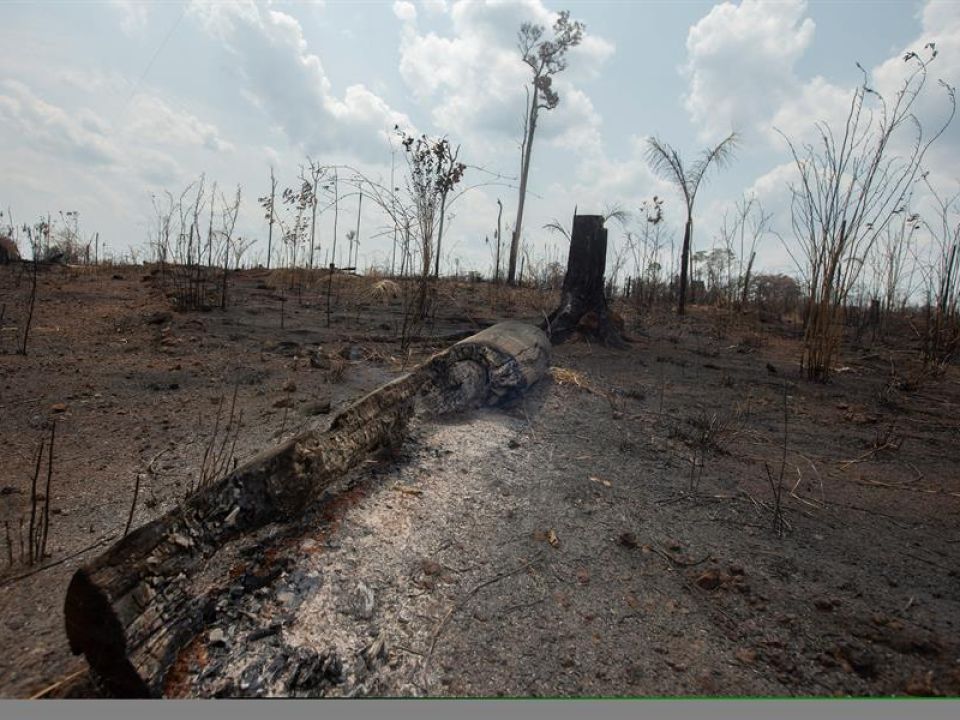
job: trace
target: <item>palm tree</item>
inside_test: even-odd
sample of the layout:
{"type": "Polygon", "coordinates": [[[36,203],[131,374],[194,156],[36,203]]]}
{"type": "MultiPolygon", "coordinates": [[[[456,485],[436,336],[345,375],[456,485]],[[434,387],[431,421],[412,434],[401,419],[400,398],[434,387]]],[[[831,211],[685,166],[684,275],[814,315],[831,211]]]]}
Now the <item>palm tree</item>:
{"type": "Polygon", "coordinates": [[[685,313],[685,305],[693,221],[692,217],[695,198],[702,181],[708,169],[712,164],[720,168],[730,160],[739,140],[737,133],[732,133],[714,147],[704,149],[698,159],[690,167],[685,167],[678,151],[666,143],[655,137],[647,138],[646,158],[653,171],[661,177],[674,183],[682,193],[685,203],[687,214],[682,251],[678,312],[679,316],[685,313]]]}

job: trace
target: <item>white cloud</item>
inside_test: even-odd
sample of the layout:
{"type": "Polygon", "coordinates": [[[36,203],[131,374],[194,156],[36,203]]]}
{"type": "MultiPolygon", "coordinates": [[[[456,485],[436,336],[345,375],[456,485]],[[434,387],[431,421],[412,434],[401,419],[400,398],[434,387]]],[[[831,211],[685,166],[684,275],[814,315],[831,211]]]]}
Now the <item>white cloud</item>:
{"type": "Polygon", "coordinates": [[[131,100],[127,113],[129,119],[124,128],[124,132],[133,137],[160,144],[183,147],[200,146],[216,152],[233,151],[233,145],[221,138],[217,128],[184,111],[175,111],[158,97],[139,93],[131,100]]]}
{"type": "Polygon", "coordinates": [[[29,87],[19,81],[5,80],[0,83],[0,124],[6,125],[11,131],[11,137],[18,137],[42,150],[67,158],[96,165],[109,165],[115,163],[117,158],[115,149],[105,134],[105,126],[93,112],[88,110],[68,114],[63,108],[46,102],[33,93],[29,87]]]}
{"type": "Polygon", "coordinates": [[[413,3],[405,0],[397,0],[393,4],[393,11],[395,16],[403,22],[412,22],[416,20],[417,16],[416,8],[413,3]]]}
{"type": "Polygon", "coordinates": [[[342,98],[336,96],[319,56],[310,50],[299,21],[291,15],[250,2],[210,5],[194,2],[191,12],[211,34],[221,39],[233,54],[246,85],[242,90],[274,122],[282,128],[289,141],[310,153],[346,151],[360,158],[382,157],[387,137],[393,126],[411,127],[412,123],[406,115],[397,111],[361,83],[347,87],[342,98]]]}
{"type": "Polygon", "coordinates": [[[431,14],[442,14],[448,12],[448,5],[446,0],[420,0],[420,5],[431,14]]]}
{"type": "Polygon", "coordinates": [[[853,95],[853,89],[839,87],[819,76],[797,87],[793,95],[784,98],[763,130],[773,145],[781,145],[783,141],[779,131],[795,142],[802,141],[813,142],[817,137],[816,123],[825,123],[834,128],[839,127],[848,115],[853,95]]]}
{"type": "MultiPolygon", "coordinates": [[[[449,33],[406,31],[402,37],[400,71],[407,85],[418,99],[429,107],[434,125],[485,150],[508,139],[513,144],[519,136],[530,71],[523,63],[516,47],[517,32],[522,22],[532,22],[550,27],[557,17],[538,0],[506,2],[460,0],[449,8],[449,33]]],[[[615,45],[604,39],[586,33],[583,42],[570,52],[570,69],[557,77],[555,85],[561,96],[559,109],[541,116],[540,133],[543,138],[563,138],[568,146],[576,146],[570,140],[577,137],[594,137],[601,121],[599,114],[576,81],[594,75],[615,50],[615,45]]]]}
{"type": "Polygon", "coordinates": [[[149,15],[149,3],[142,0],[110,0],[110,4],[121,13],[121,27],[126,34],[131,35],[136,35],[142,32],[147,26],[149,15]]]}
{"type": "MultiPolygon", "coordinates": [[[[887,98],[891,98],[902,87],[907,76],[916,66],[915,62],[904,62],[906,52],[916,52],[926,61],[931,53],[923,46],[934,42],[937,55],[928,65],[928,72],[924,90],[917,98],[912,110],[923,127],[923,139],[928,139],[944,124],[951,109],[945,89],[936,82],[941,79],[955,88],[960,86],[960,3],[940,1],[927,2],[921,13],[921,30],[918,36],[902,47],[900,51],[875,68],[871,74],[871,84],[887,98]]],[[[933,172],[940,187],[956,183],[960,178],[960,135],[955,120],[924,160],[925,167],[933,172]]],[[[915,135],[911,128],[896,138],[899,150],[906,152],[915,135]]]]}
{"type": "Polygon", "coordinates": [[[781,104],[797,92],[799,82],[794,70],[795,63],[810,44],[815,28],[813,20],[806,16],[806,1],[766,2],[759,0],[745,0],[739,6],[726,2],[716,6],[689,30],[687,41],[688,61],[684,69],[690,83],[684,104],[704,141],[717,140],[733,130],[744,132],[757,127],[764,128],[781,104]]]}

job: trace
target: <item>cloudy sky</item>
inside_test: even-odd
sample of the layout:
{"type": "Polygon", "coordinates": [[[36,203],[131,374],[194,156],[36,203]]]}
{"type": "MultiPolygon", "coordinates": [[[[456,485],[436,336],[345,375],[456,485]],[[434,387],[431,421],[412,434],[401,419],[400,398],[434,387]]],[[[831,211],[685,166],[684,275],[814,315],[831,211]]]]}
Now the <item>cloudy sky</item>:
{"type": "MultiPolygon", "coordinates": [[[[82,232],[99,231],[102,241],[118,255],[145,245],[150,229],[153,193],[179,190],[203,172],[222,187],[242,186],[244,201],[237,232],[258,241],[250,258],[264,257],[266,228],[255,199],[266,192],[272,164],[282,185],[293,185],[307,155],[324,164],[349,164],[386,178],[391,163],[390,129],[396,124],[452,139],[470,167],[464,182],[479,186],[457,199],[447,231],[444,266],[489,270],[492,255],[484,240],[496,228],[497,198],[503,200],[505,221],[514,217],[526,70],[516,49],[516,31],[525,20],[550,25],[561,8],[586,24],[586,35],[555,84],[562,98],[558,109],[542,115],[534,149],[523,238],[533,254],[565,255],[560,240],[541,228],[554,217],[567,224],[573,211],[598,212],[617,204],[633,210],[655,193],[664,198],[668,231],[679,232],[683,220],[679,198],[644,163],[644,138],[655,134],[690,156],[735,130],[743,137],[734,165],[711,177],[698,199],[695,250],[712,246],[725,209],[747,192],[759,196],[789,241],[788,184],[795,172],[777,129],[796,139],[810,138],[817,120],[841,122],[860,76],[857,61],[870,72],[873,86],[893,92],[903,71],[902,54],[934,41],[939,52],[919,111],[932,127],[950,107],[935,79],[960,85],[960,3],[953,1],[853,2],[792,0],[725,2],[543,2],[539,0],[237,2],[46,2],[35,0],[0,4],[0,206],[21,224],[58,211],[78,210],[82,232]]],[[[946,194],[960,184],[960,124],[955,124],[927,157],[932,178],[946,194]]],[[[367,203],[361,233],[361,264],[387,263],[391,241],[384,219],[367,203]]],[[[760,262],[771,270],[791,269],[780,241],[770,236],[760,247],[760,262]]],[[[321,248],[330,242],[332,212],[320,219],[321,248]]],[[[614,253],[623,231],[611,229],[614,253]]],[[[356,205],[356,197],[343,200],[345,212],[356,205]]]]}

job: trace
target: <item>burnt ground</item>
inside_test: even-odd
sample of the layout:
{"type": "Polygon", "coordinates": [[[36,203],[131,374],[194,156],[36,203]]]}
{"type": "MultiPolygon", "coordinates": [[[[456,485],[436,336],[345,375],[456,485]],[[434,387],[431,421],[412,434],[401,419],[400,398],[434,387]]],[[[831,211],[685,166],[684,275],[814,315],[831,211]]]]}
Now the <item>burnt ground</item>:
{"type": "MultiPolygon", "coordinates": [[[[415,422],[409,441],[393,456],[373,459],[326,493],[296,527],[270,527],[244,544],[226,548],[211,565],[232,582],[209,626],[182,653],[166,684],[169,696],[520,695],[960,695],[960,478],[957,474],[960,390],[956,366],[937,376],[922,375],[903,343],[848,349],[833,380],[824,386],[798,378],[796,326],[696,309],[683,321],[665,313],[638,323],[625,311],[634,342],[623,352],[575,342],[554,348],[553,373],[513,406],[415,422]],[[775,492],[781,490],[782,533],[775,532],[775,492]]],[[[229,310],[176,314],[143,268],[88,271],[58,267],[42,275],[28,356],[13,353],[24,292],[8,268],[0,268],[0,301],[8,304],[0,334],[0,429],[4,450],[0,481],[0,521],[10,524],[14,562],[0,578],[0,695],[26,697],[70,677],[49,694],[90,693],[82,660],[70,656],[62,626],[62,603],[68,579],[79,565],[124,531],[138,474],[141,480],[134,527],[174,507],[197,480],[219,407],[236,394],[242,422],[231,453],[240,460],[309,426],[324,426],[337,408],[443,344],[418,343],[404,360],[398,346],[402,302],[364,278],[339,278],[332,327],[326,328],[325,304],[316,288],[288,296],[281,330],[276,275],[249,271],[236,278],[229,310]],[[51,421],[57,423],[48,549],[40,571],[19,563],[18,523],[30,514],[30,486],[37,448],[51,421]]],[[[509,294],[486,286],[450,283],[444,287],[435,335],[479,327],[506,316],[537,320],[554,299],[527,290],[509,294]]]]}

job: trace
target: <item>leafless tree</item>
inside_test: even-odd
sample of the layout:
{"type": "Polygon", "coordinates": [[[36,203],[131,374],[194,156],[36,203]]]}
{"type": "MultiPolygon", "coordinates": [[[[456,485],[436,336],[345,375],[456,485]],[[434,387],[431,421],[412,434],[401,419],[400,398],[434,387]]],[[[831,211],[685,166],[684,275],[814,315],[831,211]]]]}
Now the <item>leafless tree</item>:
{"type": "Polygon", "coordinates": [[[647,138],[647,160],[654,172],[674,184],[683,196],[687,214],[681,256],[678,314],[683,315],[685,311],[688,277],[688,268],[690,264],[693,223],[693,208],[697,194],[708,169],[712,166],[722,167],[729,162],[738,142],[737,133],[732,133],[714,147],[703,150],[697,160],[689,166],[685,165],[678,151],[668,144],[655,137],[647,138]]]}
{"type": "Polygon", "coordinates": [[[916,257],[916,236],[922,225],[919,214],[910,211],[911,203],[909,197],[887,224],[877,240],[875,247],[868,257],[872,277],[868,281],[873,298],[878,304],[879,317],[875,332],[882,337],[894,312],[905,308],[908,298],[913,294],[912,278],[918,264],[910,259],[916,257]]]}
{"type": "Polygon", "coordinates": [[[754,196],[744,196],[736,202],[732,211],[725,211],[720,231],[720,236],[725,249],[727,302],[732,306],[744,307],[747,303],[749,295],[751,278],[756,255],[756,249],[760,239],[770,232],[771,214],[765,212],[759,199],[754,196]],[[733,278],[733,264],[736,259],[737,265],[737,277],[733,278]]]}
{"type": "Polygon", "coordinates": [[[960,294],[958,290],[958,276],[960,272],[960,190],[951,196],[944,196],[933,187],[929,180],[929,175],[924,173],[922,179],[931,195],[935,206],[934,214],[925,214],[921,222],[931,239],[927,261],[921,267],[927,285],[928,318],[926,336],[924,340],[924,359],[942,366],[956,351],[960,345],[960,294]]]}
{"type": "Polygon", "coordinates": [[[314,266],[314,256],[317,248],[316,239],[316,222],[318,206],[318,190],[321,182],[327,173],[327,169],[309,158],[307,169],[301,168],[301,179],[303,183],[311,213],[310,226],[310,243],[307,266],[312,270],[314,266]]]}
{"type": "Polygon", "coordinates": [[[843,307],[865,264],[868,254],[894,214],[900,210],[915,180],[926,152],[950,125],[956,110],[955,90],[941,80],[951,108],[945,121],[930,138],[924,136],[924,129],[912,109],[926,83],[929,63],[936,57],[936,49],[928,43],[929,57],[926,61],[913,51],[903,57],[911,67],[899,88],[889,99],[870,87],[868,75],[860,65],[864,81],[853,93],[846,121],[838,132],[824,121],[817,124],[818,144],[794,142],[781,132],[788,145],[800,177],[792,186],[792,224],[799,248],[786,247],[800,271],[807,290],[802,365],[809,379],[825,381],[829,376],[831,363],[841,341],[843,307]],[[914,131],[906,155],[898,154],[894,144],[901,129],[914,131]],[[865,107],[868,97],[873,101],[874,109],[865,107]]]}
{"type": "Polygon", "coordinates": [[[277,183],[272,165],[270,171],[270,181],[271,187],[269,195],[258,198],[258,201],[265,211],[265,218],[268,223],[268,243],[266,263],[266,269],[270,268],[272,253],[272,244],[273,228],[275,221],[275,202],[277,183]]]}
{"type": "Polygon", "coordinates": [[[656,196],[649,200],[644,200],[641,204],[639,216],[641,225],[638,231],[627,231],[627,246],[633,255],[635,276],[631,295],[637,308],[652,305],[661,281],[660,276],[662,269],[660,257],[663,246],[664,217],[663,212],[663,200],[656,196]]]}
{"type": "Polygon", "coordinates": [[[581,42],[585,27],[583,23],[570,20],[569,10],[560,12],[553,26],[553,40],[544,38],[545,30],[543,26],[527,22],[522,24],[518,34],[518,46],[523,62],[528,65],[532,72],[531,86],[528,90],[528,100],[525,115],[521,148],[521,170],[517,214],[511,241],[507,280],[510,285],[515,283],[516,269],[533,141],[540,111],[554,109],[559,104],[560,96],[553,87],[553,77],[567,68],[566,53],[581,42]]]}
{"type": "Polygon", "coordinates": [[[232,203],[228,203],[225,197],[221,196],[222,213],[221,218],[221,233],[223,245],[223,271],[221,297],[221,309],[227,309],[227,298],[229,263],[233,248],[233,235],[241,203],[241,188],[238,184],[235,197],[232,203]]]}

